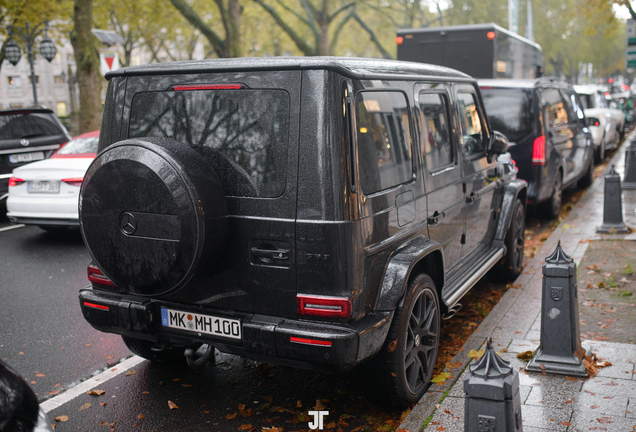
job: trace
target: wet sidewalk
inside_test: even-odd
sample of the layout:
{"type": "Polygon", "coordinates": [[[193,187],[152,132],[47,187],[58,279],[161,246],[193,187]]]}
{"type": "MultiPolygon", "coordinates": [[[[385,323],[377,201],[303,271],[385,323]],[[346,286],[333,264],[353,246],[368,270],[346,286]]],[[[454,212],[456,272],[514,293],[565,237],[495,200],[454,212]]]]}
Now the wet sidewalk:
{"type": "MultiPolygon", "coordinates": [[[[592,240],[636,240],[636,231],[629,234],[597,234],[595,229],[603,223],[604,177],[613,164],[623,179],[625,149],[636,135],[633,131],[613,157],[605,172],[599,176],[569,214],[553,232],[508,291],[445,369],[450,375],[446,381],[432,386],[399,427],[409,432],[428,431],[446,431],[459,432],[464,430],[464,401],[463,379],[475,351],[483,349],[487,338],[492,336],[494,349],[519,372],[520,393],[524,432],[543,431],[636,431],[636,344],[619,343],[608,341],[581,340],[583,348],[612,363],[609,367],[601,368],[597,377],[584,379],[548,374],[526,373],[524,369],[527,363],[517,358],[517,354],[538,348],[540,340],[540,324],[542,277],[541,269],[546,257],[552,253],[560,239],[564,251],[574,259],[578,267],[592,240]],[[427,427],[423,429],[423,425],[430,418],[427,427]]],[[[629,227],[636,228],[636,190],[623,191],[623,220],[629,227]]],[[[636,300],[633,296],[626,300],[630,307],[636,300]]],[[[636,314],[636,307],[632,307],[632,314],[636,314]]]]}

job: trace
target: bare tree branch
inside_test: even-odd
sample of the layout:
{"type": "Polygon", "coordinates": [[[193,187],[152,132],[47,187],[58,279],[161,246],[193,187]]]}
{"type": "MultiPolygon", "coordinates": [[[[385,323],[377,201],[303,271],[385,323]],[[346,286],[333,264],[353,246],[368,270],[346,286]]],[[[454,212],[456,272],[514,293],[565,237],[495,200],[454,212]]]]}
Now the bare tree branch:
{"type": "Polygon", "coordinates": [[[352,8],[356,4],[353,2],[350,3],[345,5],[332,14],[329,18],[330,21],[334,20],[338,14],[339,14],[349,8],[352,8]]]}
{"type": "Polygon", "coordinates": [[[301,15],[299,14],[295,11],[287,6],[280,0],[276,0],[279,6],[283,8],[294,15],[295,17],[304,23],[308,26],[311,26],[310,22],[301,15]]]}
{"type": "Polygon", "coordinates": [[[370,36],[371,40],[381,53],[385,59],[393,59],[390,53],[388,53],[380,43],[372,29],[366,25],[354,10],[353,17],[358,23],[370,36]]]}
{"type": "Polygon", "coordinates": [[[273,7],[266,4],[261,0],[253,0],[267,11],[277,23],[289,36],[294,42],[298,48],[302,51],[304,55],[309,56],[315,55],[315,50],[308,45],[306,41],[301,38],[280,16],[273,7]]]}
{"type": "Polygon", "coordinates": [[[215,52],[220,57],[225,57],[224,42],[210,27],[205,24],[196,12],[183,0],[170,0],[174,6],[178,9],[185,18],[207,38],[215,52]]]}
{"type": "Polygon", "coordinates": [[[355,9],[351,8],[348,14],[339,22],[333,35],[333,37],[330,45],[331,52],[334,52],[336,43],[337,43],[341,30],[343,29],[345,25],[353,16],[355,9]]]}
{"type": "Polygon", "coordinates": [[[305,0],[301,0],[301,4],[305,10],[308,16],[309,20],[309,25],[314,35],[316,44],[319,38],[319,32],[316,26],[316,21],[319,21],[320,13],[315,9],[311,3],[305,0]]]}

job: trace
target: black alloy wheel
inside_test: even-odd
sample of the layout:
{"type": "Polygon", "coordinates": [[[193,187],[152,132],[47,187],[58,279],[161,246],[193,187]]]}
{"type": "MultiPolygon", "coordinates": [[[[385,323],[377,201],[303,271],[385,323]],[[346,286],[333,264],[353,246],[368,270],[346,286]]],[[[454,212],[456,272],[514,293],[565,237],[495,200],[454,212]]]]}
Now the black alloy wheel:
{"type": "Polygon", "coordinates": [[[504,261],[504,270],[508,279],[513,280],[522,273],[525,239],[525,209],[520,199],[517,199],[515,204],[514,211],[508,231],[505,238],[506,254],[504,261]]]}
{"type": "Polygon", "coordinates": [[[551,197],[542,205],[541,212],[545,218],[550,219],[554,219],[558,218],[561,206],[562,198],[562,178],[561,171],[558,171],[555,177],[554,188],[551,197]]]}
{"type": "Polygon", "coordinates": [[[398,408],[406,408],[417,402],[426,391],[432,378],[439,346],[441,319],[439,301],[434,282],[427,274],[420,274],[410,281],[406,298],[402,307],[397,309],[384,346],[374,360],[376,375],[381,388],[381,396],[388,405],[398,408]]]}

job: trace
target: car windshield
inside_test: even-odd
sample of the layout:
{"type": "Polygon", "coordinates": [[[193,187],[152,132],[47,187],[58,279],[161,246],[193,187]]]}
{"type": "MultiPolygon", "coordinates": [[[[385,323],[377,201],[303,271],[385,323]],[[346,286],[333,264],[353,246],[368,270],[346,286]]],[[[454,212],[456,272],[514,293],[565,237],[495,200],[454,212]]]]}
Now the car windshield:
{"type": "Polygon", "coordinates": [[[281,195],[285,189],[289,122],[289,94],[283,90],[242,90],[199,90],[139,93],[133,99],[129,129],[129,137],[167,137],[189,145],[203,155],[217,171],[227,196],[276,197],[281,195]]]}
{"type": "Polygon", "coordinates": [[[492,88],[482,88],[481,91],[487,114],[493,129],[502,133],[512,142],[516,142],[524,138],[532,132],[535,118],[532,91],[528,89],[492,88]]]}
{"type": "Polygon", "coordinates": [[[99,137],[90,137],[86,138],[77,138],[70,141],[59,150],[56,152],[55,156],[69,156],[85,154],[96,154],[98,146],[99,141],[99,137]]]}
{"type": "Polygon", "coordinates": [[[27,138],[33,138],[41,136],[62,135],[66,133],[61,125],[52,113],[30,112],[11,112],[13,113],[0,114],[0,140],[18,139],[27,138]]]}

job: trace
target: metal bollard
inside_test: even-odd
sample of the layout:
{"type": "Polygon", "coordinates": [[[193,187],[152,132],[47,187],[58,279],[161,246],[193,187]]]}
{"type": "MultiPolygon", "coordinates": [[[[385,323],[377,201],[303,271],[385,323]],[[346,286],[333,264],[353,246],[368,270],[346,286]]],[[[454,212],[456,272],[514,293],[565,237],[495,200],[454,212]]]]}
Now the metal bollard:
{"type": "Polygon", "coordinates": [[[546,260],[542,268],[543,276],[540,345],[536,353],[526,367],[526,371],[554,373],[576,377],[588,377],[586,369],[582,361],[583,352],[580,343],[579,309],[578,305],[576,263],[562,250],[560,241],[555,250],[546,260]]]}
{"type": "Polygon", "coordinates": [[[608,233],[612,234],[619,233],[628,233],[629,229],[623,222],[621,181],[620,176],[615,170],[613,164],[610,172],[605,176],[604,195],[604,205],[603,224],[595,230],[598,233],[608,233]]]}
{"type": "Polygon", "coordinates": [[[626,149],[625,154],[625,168],[624,172],[625,177],[622,183],[622,189],[636,189],[636,139],[634,139],[630,142],[630,146],[626,149]]]}
{"type": "Polygon", "coordinates": [[[518,372],[513,369],[508,362],[500,358],[492,347],[492,340],[489,336],[484,354],[479,361],[469,367],[469,371],[464,379],[465,403],[465,413],[464,432],[522,432],[521,405],[519,391],[519,379],[518,372]]]}

